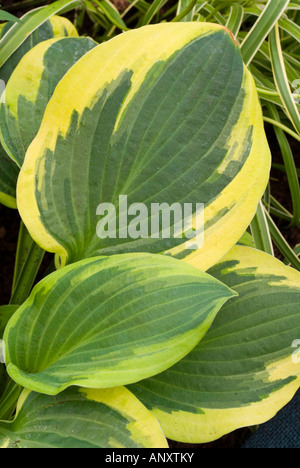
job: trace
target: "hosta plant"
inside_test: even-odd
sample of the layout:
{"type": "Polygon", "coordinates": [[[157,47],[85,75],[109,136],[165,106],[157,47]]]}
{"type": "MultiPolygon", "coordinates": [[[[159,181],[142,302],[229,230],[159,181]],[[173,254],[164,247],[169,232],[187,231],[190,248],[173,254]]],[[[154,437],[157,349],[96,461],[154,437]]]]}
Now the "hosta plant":
{"type": "Polygon", "coordinates": [[[193,23],[147,25],[120,35],[98,46],[88,38],[54,38],[36,45],[19,61],[8,82],[0,106],[1,140],[7,156],[20,168],[16,193],[17,206],[22,219],[11,305],[0,308],[4,363],[0,370],[0,440],[3,447],[167,447],[167,439],[196,444],[211,441],[237,428],[266,422],[293,397],[300,383],[299,361],[293,347],[300,335],[300,273],[267,254],[253,248],[248,229],[269,180],[270,154],[264,130],[262,113],[254,81],[229,30],[217,24],[193,23]],[[44,251],[50,252],[56,260],[50,272],[30,290],[44,251]],[[174,213],[179,206],[191,208],[190,223],[180,230],[174,213]],[[169,219],[168,232],[154,218],[153,203],[163,219],[169,219]],[[204,205],[200,244],[197,204],[204,205]]]}
{"type": "MultiPolygon", "coordinates": [[[[8,81],[12,73],[25,54],[38,44],[49,39],[64,37],[77,37],[78,34],[72,23],[63,17],[54,15],[44,23],[25,39],[18,48],[11,53],[6,61],[2,65],[0,69],[0,94],[2,94],[3,87],[8,81]]],[[[8,157],[1,143],[0,148],[0,160],[1,164],[0,183],[0,202],[11,208],[16,208],[16,183],[18,176],[20,167],[16,159],[8,157]]],[[[5,38],[13,26],[11,22],[0,24],[0,40],[5,38]]],[[[30,129],[29,135],[25,136],[26,140],[33,134],[35,127],[30,129]]],[[[20,151],[26,152],[24,146],[18,142],[20,151]]],[[[28,119],[28,114],[23,118],[28,119]]],[[[30,125],[28,120],[28,129],[30,125]]]]}

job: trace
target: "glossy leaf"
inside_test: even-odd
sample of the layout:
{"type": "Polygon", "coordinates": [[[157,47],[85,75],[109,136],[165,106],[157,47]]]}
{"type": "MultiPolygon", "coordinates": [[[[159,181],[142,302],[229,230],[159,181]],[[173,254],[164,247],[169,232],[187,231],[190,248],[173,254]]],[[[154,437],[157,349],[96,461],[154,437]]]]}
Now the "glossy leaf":
{"type": "Polygon", "coordinates": [[[10,208],[17,209],[16,196],[16,189],[17,181],[19,173],[19,168],[15,162],[11,160],[3,148],[0,142],[0,203],[10,208]]]}
{"type": "Polygon", "coordinates": [[[240,427],[257,425],[269,420],[284,406],[290,401],[300,386],[300,366],[295,357],[296,350],[293,345],[300,335],[300,273],[284,265],[272,256],[248,247],[236,246],[216,266],[209,270],[210,273],[236,291],[240,295],[223,306],[210,329],[202,340],[189,355],[166,372],[129,387],[138,398],[150,409],[160,422],[167,438],[192,443],[201,443],[214,440],[240,427]]]}
{"type": "Polygon", "coordinates": [[[238,47],[227,30],[218,25],[193,23],[174,23],[153,25],[125,33],[97,47],[80,60],[61,80],[47,108],[39,133],[28,150],[18,185],[19,209],[24,222],[35,241],[43,248],[60,256],[62,265],[97,255],[139,251],[155,253],[166,252],[193,264],[201,262],[201,268],[205,270],[216,262],[236,243],[250,223],[268,181],[270,164],[270,154],[264,131],[260,106],[252,77],[244,66],[238,47]],[[120,195],[128,195],[128,206],[141,202],[147,207],[148,213],[144,220],[149,228],[151,203],[192,203],[194,218],[196,213],[196,202],[205,204],[205,219],[204,246],[199,250],[186,250],[186,237],[166,239],[158,231],[156,236],[135,239],[124,236],[118,231],[115,237],[98,238],[96,209],[100,203],[112,203],[118,212],[120,195]]]}
{"type": "Polygon", "coordinates": [[[106,388],[134,382],[165,370],[184,356],[193,348],[206,332],[222,304],[236,293],[208,275],[181,261],[160,255],[142,254],[124,254],[108,257],[99,257],[82,261],[62,269],[48,276],[35,287],[29,298],[12,317],[5,330],[4,336],[7,371],[12,378],[23,387],[49,394],[56,394],[71,385],[80,385],[85,387],[106,388]]]}
{"type": "Polygon", "coordinates": [[[74,388],[66,390],[57,397],[48,396],[24,390],[19,399],[17,414],[13,422],[0,422],[0,448],[7,448],[161,448],[167,448],[168,444],[157,421],[135,397],[125,388],[120,387],[106,390],[74,388]]]}
{"type": "Polygon", "coordinates": [[[0,42],[0,67],[2,67],[7,61],[25,41],[31,38],[32,33],[53,16],[66,11],[68,8],[71,9],[78,5],[81,2],[74,0],[60,0],[44,7],[29,11],[21,18],[19,22],[13,24],[7,32],[2,35],[0,42]]]}
{"type": "Polygon", "coordinates": [[[66,37],[64,38],[56,38],[41,42],[30,50],[21,60],[12,74],[6,87],[4,99],[0,105],[1,137],[2,144],[6,151],[19,167],[22,166],[28,147],[38,132],[46,107],[54,91],[56,86],[69,69],[85,54],[96,46],[96,42],[89,38],[81,37],[66,37]]]}
{"type": "MultiPolygon", "coordinates": [[[[77,37],[78,33],[72,23],[67,18],[54,15],[49,19],[34,30],[29,35],[14,51],[6,61],[0,68],[0,78],[6,82],[8,82],[10,76],[23,56],[31,49],[40,42],[56,37],[64,37],[66,36],[77,37]]],[[[1,43],[12,28],[11,24],[7,23],[0,30],[0,46],[1,48],[1,43]]]]}

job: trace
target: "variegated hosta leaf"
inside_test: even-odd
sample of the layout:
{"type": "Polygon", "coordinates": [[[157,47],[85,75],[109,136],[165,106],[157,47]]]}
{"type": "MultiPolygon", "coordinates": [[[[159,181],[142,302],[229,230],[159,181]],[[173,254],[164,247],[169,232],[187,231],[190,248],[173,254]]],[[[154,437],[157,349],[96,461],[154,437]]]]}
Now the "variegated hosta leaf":
{"type": "Polygon", "coordinates": [[[44,395],[24,390],[20,397],[17,414],[13,422],[0,422],[0,448],[167,448],[168,444],[157,421],[151,413],[124,387],[105,390],[76,388],[66,390],[57,397],[44,395]]]}
{"type": "Polygon", "coordinates": [[[212,326],[203,339],[187,357],[164,373],[129,387],[138,398],[150,409],[160,422],[167,437],[180,441],[201,443],[211,441],[240,427],[260,424],[270,419],[285,405],[291,400],[300,385],[300,366],[295,345],[300,339],[300,273],[284,265],[276,259],[264,253],[248,247],[236,246],[214,267],[209,272],[237,292],[240,295],[223,306],[212,326]]]}
{"type": "Polygon", "coordinates": [[[17,401],[21,392],[21,387],[16,384],[8,375],[6,371],[4,366],[2,357],[1,342],[0,343],[0,420],[11,420],[15,410],[17,401]]]}
{"type": "Polygon", "coordinates": [[[9,207],[16,208],[16,188],[19,169],[23,163],[26,151],[39,129],[46,106],[57,84],[72,65],[81,57],[97,44],[90,38],[67,37],[65,38],[56,38],[41,42],[30,50],[20,61],[10,78],[3,97],[3,101],[0,105],[0,119],[1,125],[0,130],[2,146],[0,146],[0,202],[9,207]]]}
{"type": "MultiPolygon", "coordinates": [[[[252,218],[269,178],[270,154],[263,128],[262,114],[253,79],[243,64],[239,49],[226,29],[217,25],[194,22],[151,25],[125,33],[97,47],[80,60],[62,79],[47,107],[39,133],[28,150],[18,185],[19,210],[32,237],[41,247],[60,256],[63,264],[98,255],[120,253],[131,251],[166,252],[192,263],[200,264],[203,270],[213,265],[239,240],[252,218]],[[196,218],[196,204],[205,203],[205,221],[204,246],[199,250],[186,250],[186,238],[164,238],[161,231],[151,232],[151,203],[167,205],[164,215],[174,203],[191,203],[196,218]],[[148,211],[140,214],[140,220],[149,232],[142,238],[127,235],[118,217],[119,209],[122,217],[127,212],[119,205],[120,195],[127,196],[128,207],[135,208],[134,203],[143,203],[148,211]],[[99,234],[96,228],[100,218],[95,215],[100,203],[111,203],[116,210],[117,226],[115,238],[99,234]]],[[[171,232],[176,222],[171,219],[171,232]]]]}
{"type": "MultiPolygon", "coordinates": [[[[74,26],[67,18],[55,15],[43,24],[28,37],[4,64],[0,69],[0,78],[6,82],[8,82],[9,78],[22,57],[37,44],[45,40],[56,37],[62,37],[69,36],[78,37],[78,32],[74,26]]],[[[0,30],[0,40],[11,27],[13,23],[5,23],[0,30]]]]}
{"type": "Polygon", "coordinates": [[[16,197],[16,189],[17,181],[19,173],[19,168],[15,162],[7,155],[0,142],[0,203],[10,208],[17,208],[16,197]]]}
{"type": "MultiPolygon", "coordinates": [[[[9,377],[6,372],[3,364],[0,364],[0,420],[8,421],[13,419],[13,415],[15,414],[16,404],[23,388],[18,385],[11,379],[9,377]]],[[[0,437],[1,440],[1,434],[0,437]]]]}
{"type": "Polygon", "coordinates": [[[68,70],[85,54],[98,44],[90,38],[80,37],[67,37],[65,38],[56,38],[41,42],[29,51],[21,60],[11,76],[7,85],[3,101],[0,106],[1,136],[2,144],[12,159],[21,167],[23,163],[27,149],[38,132],[46,107],[58,83],[68,70]]]}
{"type": "MultiPolygon", "coordinates": [[[[0,306],[0,339],[2,339],[3,333],[7,323],[11,317],[16,311],[19,307],[18,305],[2,305],[4,306],[0,306]]],[[[0,346],[0,352],[1,350],[1,344],[0,346]]]]}
{"type": "Polygon", "coordinates": [[[41,281],[34,289],[30,297],[11,318],[4,332],[5,351],[7,371],[14,380],[24,387],[47,394],[56,394],[72,384],[86,387],[105,388],[132,383],[165,370],[186,355],[197,343],[207,331],[220,307],[235,293],[214,278],[179,260],[159,255],[136,253],[94,258],[82,261],[59,270],[41,281]]]}

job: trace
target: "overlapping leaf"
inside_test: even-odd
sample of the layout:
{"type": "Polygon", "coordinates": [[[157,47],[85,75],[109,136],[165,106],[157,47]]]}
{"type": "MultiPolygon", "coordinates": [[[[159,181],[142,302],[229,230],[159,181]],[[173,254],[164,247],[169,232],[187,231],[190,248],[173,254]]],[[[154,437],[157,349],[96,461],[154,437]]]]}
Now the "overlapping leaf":
{"type": "Polygon", "coordinates": [[[156,448],[167,448],[168,444],[157,421],[143,405],[125,388],[121,387],[107,390],[75,388],[64,391],[57,397],[52,397],[24,390],[20,397],[17,414],[13,422],[0,422],[0,448],[156,448]]]}
{"type": "MultiPolygon", "coordinates": [[[[4,306],[0,306],[0,339],[2,339],[3,333],[6,325],[9,320],[14,313],[18,308],[20,306],[14,305],[2,305],[4,306]]],[[[1,347],[0,350],[1,352],[1,347]]]]}
{"type": "MultiPolygon", "coordinates": [[[[204,271],[222,257],[239,239],[252,219],[268,180],[270,163],[270,154],[264,133],[261,110],[252,78],[243,64],[239,50],[228,31],[217,25],[193,23],[153,25],[125,33],[97,47],[77,63],[60,82],[47,108],[39,133],[28,150],[18,186],[19,209],[30,234],[41,247],[60,256],[62,264],[69,263],[88,257],[132,251],[166,252],[192,263],[200,263],[204,271]],[[166,204],[170,207],[176,202],[193,204],[194,219],[196,215],[196,203],[205,203],[205,219],[204,246],[200,251],[186,250],[186,238],[164,238],[161,231],[150,234],[152,203],[166,204]],[[100,203],[110,203],[119,211],[119,195],[127,195],[128,206],[142,202],[147,208],[147,215],[142,214],[142,220],[149,228],[148,237],[134,239],[122,234],[120,226],[115,236],[101,236],[97,231],[97,208],[100,203]]],[[[171,232],[175,226],[171,219],[171,232]]]]}
{"type": "MultiPolygon", "coordinates": [[[[15,22],[19,22],[20,20],[20,19],[13,15],[8,12],[1,10],[0,13],[0,21],[15,22]]],[[[1,31],[1,26],[3,25],[0,25],[0,29],[1,31]]]]}
{"type": "Polygon", "coordinates": [[[17,181],[19,173],[19,168],[14,161],[11,160],[0,143],[0,203],[10,208],[17,208],[16,199],[16,189],[17,181]]]}
{"type": "Polygon", "coordinates": [[[105,388],[132,383],[165,370],[186,355],[206,333],[220,307],[235,293],[214,278],[181,261],[160,255],[136,253],[94,258],[82,261],[66,267],[47,277],[35,287],[30,297],[11,318],[5,330],[4,337],[7,372],[20,385],[42,393],[56,394],[73,384],[86,387],[105,388]]]}
{"type": "MultiPolygon", "coordinates": [[[[0,79],[4,80],[7,83],[12,73],[24,55],[36,45],[41,42],[56,37],[63,37],[68,36],[77,37],[78,35],[76,28],[74,26],[67,18],[54,15],[39,27],[33,30],[23,42],[16,49],[0,68],[0,79]]],[[[12,27],[12,23],[7,23],[0,28],[0,39],[3,39],[4,37],[12,27]]]]}
{"type": "Polygon", "coordinates": [[[4,391],[8,378],[7,374],[6,374],[4,365],[0,363],[0,394],[1,396],[4,391]]]}
{"type": "MultiPolygon", "coordinates": [[[[13,59],[13,65],[20,60],[10,78],[2,99],[0,121],[1,125],[0,129],[2,144],[0,148],[0,202],[9,207],[16,208],[16,186],[20,168],[23,162],[27,148],[38,131],[46,106],[57,84],[71,66],[83,55],[97,44],[89,38],[70,37],[60,38],[63,34],[72,33],[72,29],[67,29],[68,21],[65,27],[65,18],[53,17],[50,21],[37,30],[33,40],[30,45],[26,42],[16,51],[17,57],[13,59]],[[44,37],[42,32],[51,26],[54,38],[43,41],[35,46],[20,59],[25,50],[44,37]]],[[[11,59],[6,63],[9,65],[11,59]]]]}
{"type": "Polygon", "coordinates": [[[209,272],[236,291],[240,295],[223,306],[212,326],[203,339],[188,356],[164,373],[129,387],[133,392],[156,416],[160,422],[167,437],[180,441],[201,443],[214,440],[240,427],[260,424],[270,419],[286,404],[291,400],[300,385],[300,370],[299,361],[294,357],[298,350],[293,347],[300,336],[300,273],[284,265],[272,256],[248,247],[237,246],[214,267],[209,272]]]}

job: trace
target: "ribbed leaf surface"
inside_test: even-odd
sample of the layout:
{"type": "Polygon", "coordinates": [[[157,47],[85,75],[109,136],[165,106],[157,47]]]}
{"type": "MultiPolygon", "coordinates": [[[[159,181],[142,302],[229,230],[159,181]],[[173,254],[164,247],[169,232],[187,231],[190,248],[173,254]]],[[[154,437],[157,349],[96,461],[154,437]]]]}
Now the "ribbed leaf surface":
{"type": "Polygon", "coordinates": [[[80,385],[85,387],[106,388],[135,382],[165,370],[187,354],[205,334],[223,303],[235,294],[229,288],[210,276],[183,262],[165,256],[146,254],[124,254],[115,256],[89,259],[64,268],[47,277],[35,287],[30,297],[11,318],[5,330],[4,337],[7,371],[16,382],[27,388],[49,394],[56,394],[71,385],[80,385]]]}
{"type": "Polygon", "coordinates": [[[54,91],[56,86],[69,69],[86,53],[96,46],[96,42],[89,38],[81,37],[66,37],[50,39],[35,46],[23,57],[11,76],[6,88],[4,101],[0,106],[1,136],[2,143],[7,152],[20,168],[22,166],[28,147],[38,132],[47,105],[54,91]]]}
{"type": "Polygon", "coordinates": [[[248,247],[239,246],[234,248],[221,262],[209,271],[213,275],[236,291],[240,295],[223,306],[212,326],[203,339],[188,356],[164,373],[129,387],[133,392],[153,413],[159,420],[167,437],[180,441],[201,443],[213,440],[240,427],[260,424],[270,419],[286,404],[291,400],[300,385],[300,369],[296,346],[300,336],[300,273],[284,265],[276,259],[264,253],[248,247]]]}

